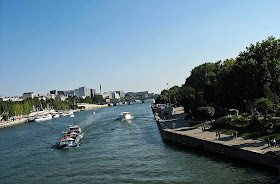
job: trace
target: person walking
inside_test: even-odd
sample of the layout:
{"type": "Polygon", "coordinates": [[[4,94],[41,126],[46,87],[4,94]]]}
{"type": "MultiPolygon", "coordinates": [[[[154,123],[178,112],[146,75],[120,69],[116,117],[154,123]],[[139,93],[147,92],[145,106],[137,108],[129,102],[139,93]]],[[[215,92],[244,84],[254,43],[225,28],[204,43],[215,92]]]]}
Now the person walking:
{"type": "Polygon", "coordinates": [[[272,143],[272,147],[276,147],[276,142],[275,138],[273,138],[272,143]]]}
{"type": "Polygon", "coordinates": [[[268,136],[267,141],[268,147],[271,147],[271,143],[269,138],[268,136]]]}
{"type": "Polygon", "coordinates": [[[238,133],[236,130],[235,135],[236,140],[237,139],[238,133]]]}

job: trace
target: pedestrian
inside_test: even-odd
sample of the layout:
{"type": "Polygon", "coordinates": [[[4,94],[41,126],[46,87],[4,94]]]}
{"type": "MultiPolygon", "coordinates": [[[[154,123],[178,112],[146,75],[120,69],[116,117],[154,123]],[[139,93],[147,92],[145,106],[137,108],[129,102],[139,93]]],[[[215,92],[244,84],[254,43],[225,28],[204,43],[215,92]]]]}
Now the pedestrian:
{"type": "Polygon", "coordinates": [[[216,140],[218,140],[218,132],[216,132],[216,140]]]}
{"type": "Polygon", "coordinates": [[[271,143],[269,138],[268,136],[267,141],[268,147],[271,147],[271,143]]]}
{"type": "Polygon", "coordinates": [[[235,136],[237,140],[238,133],[236,130],[235,135],[235,136]]]}
{"type": "Polygon", "coordinates": [[[276,141],[274,137],[272,141],[272,146],[275,147],[276,147],[276,141]]]}
{"type": "Polygon", "coordinates": [[[220,140],[220,132],[218,132],[218,140],[220,140]]]}

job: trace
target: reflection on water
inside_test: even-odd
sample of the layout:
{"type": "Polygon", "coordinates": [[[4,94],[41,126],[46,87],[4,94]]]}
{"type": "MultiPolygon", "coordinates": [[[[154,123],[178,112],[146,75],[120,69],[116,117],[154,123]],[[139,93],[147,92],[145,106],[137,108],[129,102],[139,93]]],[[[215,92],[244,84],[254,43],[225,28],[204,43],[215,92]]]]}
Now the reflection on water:
{"type": "Polygon", "coordinates": [[[279,177],[268,172],[245,163],[226,158],[224,159],[214,154],[199,154],[195,151],[189,148],[185,148],[163,143],[157,128],[149,103],[117,106],[94,110],[95,114],[90,111],[86,111],[75,113],[75,118],[64,117],[44,122],[26,124],[0,129],[1,148],[0,153],[1,172],[0,173],[0,183],[62,183],[66,182],[77,183],[279,183],[279,177]],[[69,124],[76,124],[81,127],[85,134],[80,142],[80,146],[64,150],[53,149],[53,145],[60,139],[69,124]],[[135,118],[127,122],[117,121],[121,112],[130,112],[135,118]]]}

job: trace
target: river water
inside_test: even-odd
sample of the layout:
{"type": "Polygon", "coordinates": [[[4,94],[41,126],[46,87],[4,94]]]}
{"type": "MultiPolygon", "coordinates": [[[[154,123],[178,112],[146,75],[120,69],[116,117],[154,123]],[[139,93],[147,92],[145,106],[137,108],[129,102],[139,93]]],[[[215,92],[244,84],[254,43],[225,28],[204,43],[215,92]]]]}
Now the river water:
{"type": "Polygon", "coordinates": [[[38,123],[28,123],[11,127],[0,129],[0,183],[97,183],[216,183],[280,183],[280,178],[265,168],[258,168],[253,165],[214,155],[205,154],[201,154],[195,151],[163,143],[158,130],[150,106],[150,102],[142,103],[105,108],[75,113],[76,118],[64,117],[60,118],[38,123]],[[81,127],[85,133],[78,147],[62,150],[53,148],[56,142],[63,136],[63,132],[67,129],[69,124],[76,124],[81,127]],[[129,111],[135,117],[129,122],[124,122],[117,120],[119,114],[124,111],[129,111]],[[97,114],[91,114],[93,111],[97,114]]]}

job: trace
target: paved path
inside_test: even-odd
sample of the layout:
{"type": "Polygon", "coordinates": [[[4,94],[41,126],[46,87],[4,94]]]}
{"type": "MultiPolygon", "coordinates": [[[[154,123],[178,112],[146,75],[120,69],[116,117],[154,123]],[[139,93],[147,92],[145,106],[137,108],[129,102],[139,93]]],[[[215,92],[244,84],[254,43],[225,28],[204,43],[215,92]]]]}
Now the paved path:
{"type": "Polygon", "coordinates": [[[199,128],[190,127],[187,122],[185,122],[184,118],[185,116],[184,111],[182,107],[178,107],[180,108],[174,108],[174,110],[172,114],[169,119],[170,120],[161,120],[160,122],[163,128],[166,131],[174,132],[178,134],[186,135],[200,139],[214,142],[225,145],[238,147],[241,149],[243,149],[264,154],[271,154],[280,156],[280,148],[279,146],[275,147],[268,147],[267,143],[261,140],[248,139],[241,137],[237,137],[237,139],[236,139],[230,135],[225,134],[221,133],[220,140],[216,140],[216,132],[207,131],[203,131],[199,128]]]}

